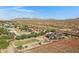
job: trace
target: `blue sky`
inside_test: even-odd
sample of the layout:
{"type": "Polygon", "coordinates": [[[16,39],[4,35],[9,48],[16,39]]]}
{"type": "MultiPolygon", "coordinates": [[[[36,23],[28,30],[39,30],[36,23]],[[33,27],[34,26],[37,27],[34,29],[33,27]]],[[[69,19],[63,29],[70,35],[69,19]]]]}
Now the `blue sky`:
{"type": "Polygon", "coordinates": [[[52,18],[59,19],[72,18],[76,18],[77,17],[78,19],[79,15],[79,6],[0,6],[0,19],[6,19],[4,20],[8,19],[19,18],[52,18]]]}

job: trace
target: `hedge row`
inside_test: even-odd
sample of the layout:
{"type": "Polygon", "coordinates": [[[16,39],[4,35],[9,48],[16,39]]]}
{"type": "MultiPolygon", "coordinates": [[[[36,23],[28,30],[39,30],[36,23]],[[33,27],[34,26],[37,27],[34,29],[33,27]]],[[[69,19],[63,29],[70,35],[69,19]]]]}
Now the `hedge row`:
{"type": "Polygon", "coordinates": [[[37,37],[45,34],[48,32],[54,32],[56,30],[45,30],[47,31],[42,31],[38,33],[32,32],[32,33],[27,35],[23,34],[24,35],[18,36],[15,38],[18,40],[25,39],[33,37],[37,37]]]}

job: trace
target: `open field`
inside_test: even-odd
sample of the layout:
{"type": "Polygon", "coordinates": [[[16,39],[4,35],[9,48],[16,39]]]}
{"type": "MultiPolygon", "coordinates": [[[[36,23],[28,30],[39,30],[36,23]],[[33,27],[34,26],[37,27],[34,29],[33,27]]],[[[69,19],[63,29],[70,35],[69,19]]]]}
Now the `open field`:
{"type": "Polygon", "coordinates": [[[16,40],[15,44],[16,46],[20,46],[26,44],[28,44],[34,42],[38,42],[40,40],[34,39],[26,39],[22,40],[18,40],[20,41],[16,40]]]}

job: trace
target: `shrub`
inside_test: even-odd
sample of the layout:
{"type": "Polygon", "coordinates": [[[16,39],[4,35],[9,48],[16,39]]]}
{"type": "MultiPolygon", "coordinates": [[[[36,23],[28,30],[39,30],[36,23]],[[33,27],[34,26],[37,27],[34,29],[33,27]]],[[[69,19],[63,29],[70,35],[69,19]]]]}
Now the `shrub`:
{"type": "Polygon", "coordinates": [[[5,34],[9,32],[5,29],[4,28],[0,28],[0,34],[5,34]]]}
{"type": "Polygon", "coordinates": [[[32,32],[30,33],[32,34],[25,35],[27,34],[20,35],[22,36],[17,36],[16,38],[17,40],[30,38],[33,37],[35,37],[43,35],[46,33],[48,32],[46,32],[42,31],[38,33],[32,32]]]}
{"type": "Polygon", "coordinates": [[[21,45],[16,47],[18,48],[16,49],[22,49],[24,47],[21,45]]]}
{"type": "Polygon", "coordinates": [[[28,48],[28,46],[25,46],[25,48],[28,48]]]}
{"type": "Polygon", "coordinates": [[[21,36],[17,36],[16,38],[17,40],[24,39],[25,38],[25,34],[23,37],[23,35],[21,36]]]}
{"type": "Polygon", "coordinates": [[[0,39],[13,39],[15,37],[12,35],[2,35],[1,37],[0,35],[0,39]]]}
{"type": "Polygon", "coordinates": [[[48,29],[44,32],[56,32],[56,30],[54,29],[48,29]]]}
{"type": "Polygon", "coordinates": [[[28,31],[28,29],[29,29],[27,25],[22,25],[18,28],[22,31],[28,31]]]}

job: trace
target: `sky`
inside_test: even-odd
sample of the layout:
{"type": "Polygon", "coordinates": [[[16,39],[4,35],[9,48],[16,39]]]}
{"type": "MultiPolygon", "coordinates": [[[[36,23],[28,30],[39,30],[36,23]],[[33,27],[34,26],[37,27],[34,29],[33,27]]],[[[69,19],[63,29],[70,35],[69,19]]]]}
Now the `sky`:
{"type": "Polygon", "coordinates": [[[0,19],[5,19],[5,20],[9,19],[18,18],[39,18],[52,19],[62,19],[75,18],[79,18],[79,6],[0,6],[0,19]]]}

